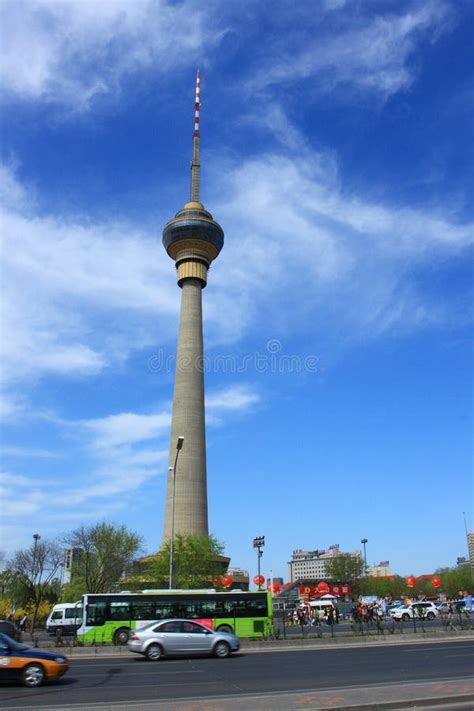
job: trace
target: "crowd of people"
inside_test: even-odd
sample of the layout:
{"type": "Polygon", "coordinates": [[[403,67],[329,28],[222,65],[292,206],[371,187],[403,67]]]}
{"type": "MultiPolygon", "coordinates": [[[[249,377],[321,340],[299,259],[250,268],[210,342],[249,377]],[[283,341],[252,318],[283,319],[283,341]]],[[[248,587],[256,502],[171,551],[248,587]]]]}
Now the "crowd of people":
{"type": "MultiPolygon", "coordinates": [[[[349,614],[343,615],[351,620],[355,629],[368,628],[372,627],[382,632],[382,622],[389,620],[393,626],[397,622],[390,616],[389,611],[393,604],[393,600],[388,596],[384,598],[380,598],[372,600],[365,600],[361,598],[352,605],[349,614]]],[[[321,627],[323,624],[332,625],[338,624],[343,616],[334,600],[326,603],[317,605],[308,601],[302,603],[295,609],[287,612],[287,621],[290,626],[298,625],[302,627],[313,626],[321,627]]],[[[471,617],[473,610],[473,596],[466,591],[460,591],[458,595],[446,601],[439,609],[439,617],[445,621],[446,626],[453,628],[460,623],[462,627],[467,626],[474,629],[471,617]]],[[[406,598],[403,603],[422,602],[423,598],[418,600],[410,598],[406,598]]],[[[415,616],[418,620],[422,618],[422,607],[415,616]]]]}
{"type": "Polygon", "coordinates": [[[337,606],[330,605],[314,608],[307,604],[303,604],[294,610],[288,612],[287,618],[289,625],[312,626],[320,625],[324,623],[330,624],[338,624],[340,619],[340,612],[337,606]]]}

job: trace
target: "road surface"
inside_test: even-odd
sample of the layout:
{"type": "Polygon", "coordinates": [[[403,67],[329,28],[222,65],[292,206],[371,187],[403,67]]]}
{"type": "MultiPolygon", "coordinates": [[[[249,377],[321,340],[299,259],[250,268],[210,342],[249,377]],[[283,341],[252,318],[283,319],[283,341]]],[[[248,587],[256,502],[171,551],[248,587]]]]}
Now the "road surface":
{"type": "Polygon", "coordinates": [[[203,658],[183,659],[167,659],[155,663],[146,661],[140,656],[73,659],[69,673],[58,682],[36,689],[26,689],[9,684],[0,686],[0,706],[7,709],[30,707],[47,709],[64,708],[70,704],[85,704],[91,707],[93,703],[138,702],[220,697],[224,695],[269,694],[364,687],[370,694],[370,688],[382,685],[434,681],[439,684],[445,681],[457,683],[470,678],[474,667],[474,645],[471,641],[431,643],[319,650],[244,652],[226,659],[203,658]]]}

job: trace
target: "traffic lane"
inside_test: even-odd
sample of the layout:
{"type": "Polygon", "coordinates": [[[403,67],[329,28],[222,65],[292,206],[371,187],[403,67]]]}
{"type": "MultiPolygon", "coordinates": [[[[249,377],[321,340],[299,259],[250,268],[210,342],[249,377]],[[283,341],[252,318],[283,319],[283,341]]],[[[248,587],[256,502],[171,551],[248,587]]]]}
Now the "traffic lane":
{"type": "Polygon", "coordinates": [[[155,663],[150,663],[140,657],[88,659],[73,661],[69,673],[59,682],[34,690],[10,686],[0,688],[1,706],[20,707],[34,704],[38,708],[51,708],[76,703],[105,703],[146,701],[229,695],[307,691],[359,686],[367,687],[389,683],[417,681],[437,681],[470,678],[474,659],[474,643],[454,642],[444,644],[349,649],[254,653],[246,655],[242,653],[223,660],[210,658],[168,659],[155,663]]]}
{"type": "MultiPolygon", "coordinates": [[[[274,623],[274,631],[280,638],[287,637],[318,637],[318,630],[317,626],[307,625],[302,628],[298,625],[289,625],[286,620],[284,626],[281,619],[275,618],[274,623]]],[[[347,635],[352,633],[361,634],[358,625],[348,620],[342,620],[337,624],[330,626],[325,623],[322,624],[320,630],[323,637],[342,635],[347,635]]],[[[413,631],[413,621],[393,623],[390,619],[386,619],[381,622],[385,634],[409,633],[413,631]]],[[[423,620],[423,627],[420,620],[416,620],[416,630],[420,633],[424,631],[429,632],[433,630],[440,630],[446,626],[446,621],[438,618],[431,621],[423,620]]],[[[33,645],[36,640],[37,646],[49,648],[55,646],[55,637],[44,630],[36,630],[33,639],[33,645]]],[[[368,626],[364,623],[362,631],[364,635],[377,636],[377,631],[374,624],[368,626]]],[[[469,629],[469,622],[463,619],[460,624],[456,618],[453,622],[455,628],[469,629]]],[[[63,642],[65,649],[73,643],[74,635],[63,635],[63,642]]],[[[29,633],[23,633],[23,642],[30,644],[31,638],[29,633]]]]}

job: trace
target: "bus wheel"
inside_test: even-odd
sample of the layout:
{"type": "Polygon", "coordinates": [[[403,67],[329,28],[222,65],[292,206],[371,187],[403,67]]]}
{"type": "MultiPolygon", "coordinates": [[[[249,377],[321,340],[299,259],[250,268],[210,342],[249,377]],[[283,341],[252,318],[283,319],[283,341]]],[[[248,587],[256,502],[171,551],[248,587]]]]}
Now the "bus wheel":
{"type": "Polygon", "coordinates": [[[126,645],[129,639],[130,631],[128,628],[120,628],[114,633],[113,640],[114,645],[126,645]]]}
{"type": "Polygon", "coordinates": [[[228,657],[230,653],[230,649],[229,645],[225,642],[223,641],[219,641],[221,642],[217,642],[214,648],[214,655],[219,658],[223,658],[228,657]]]}
{"type": "Polygon", "coordinates": [[[228,633],[233,633],[233,630],[231,626],[227,625],[224,624],[219,627],[217,631],[219,632],[228,633]]]}
{"type": "Polygon", "coordinates": [[[160,660],[163,655],[162,647],[158,644],[151,644],[146,650],[145,654],[147,659],[150,661],[156,661],[160,660]]]}

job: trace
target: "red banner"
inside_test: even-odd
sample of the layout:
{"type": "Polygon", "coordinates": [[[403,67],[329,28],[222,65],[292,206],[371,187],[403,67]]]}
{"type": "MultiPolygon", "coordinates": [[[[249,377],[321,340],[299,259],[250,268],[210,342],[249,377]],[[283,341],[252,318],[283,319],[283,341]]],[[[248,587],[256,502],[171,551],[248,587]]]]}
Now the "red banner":
{"type": "MultiPolygon", "coordinates": [[[[342,584],[332,584],[328,584],[329,589],[329,593],[337,596],[349,594],[350,596],[352,593],[352,588],[350,584],[340,583],[342,584]]],[[[300,596],[312,598],[313,597],[319,597],[320,595],[317,589],[317,585],[312,585],[308,586],[299,586],[299,592],[300,596]]]]}
{"type": "Polygon", "coordinates": [[[210,629],[214,629],[214,621],[213,619],[193,618],[193,621],[198,623],[210,629]]]}

